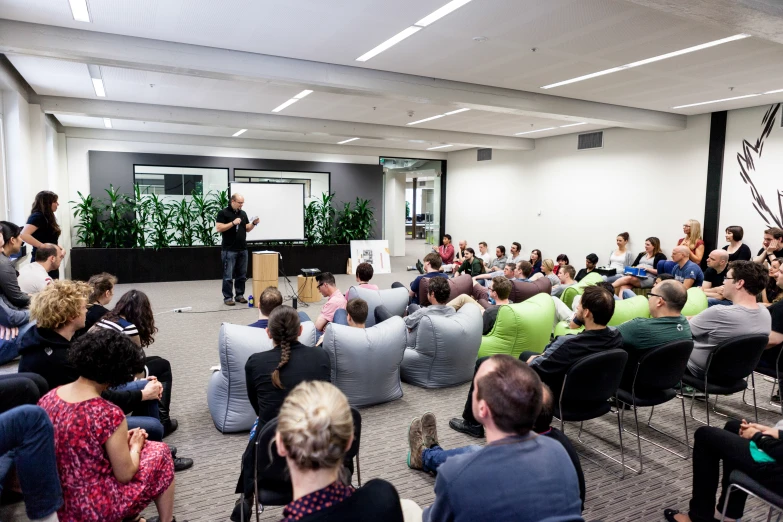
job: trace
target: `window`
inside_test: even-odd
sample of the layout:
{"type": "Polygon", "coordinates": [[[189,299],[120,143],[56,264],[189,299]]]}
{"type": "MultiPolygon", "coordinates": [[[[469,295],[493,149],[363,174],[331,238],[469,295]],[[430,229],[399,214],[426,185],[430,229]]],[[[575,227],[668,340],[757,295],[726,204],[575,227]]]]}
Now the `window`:
{"type": "Polygon", "coordinates": [[[142,194],[150,195],[155,194],[162,196],[190,196],[194,193],[199,194],[205,194],[211,191],[216,192],[228,189],[228,169],[213,168],[177,167],[134,165],[134,181],[139,187],[142,194]]]}
{"type": "Polygon", "coordinates": [[[329,194],[330,184],[329,173],[301,172],[269,171],[251,170],[235,169],[234,174],[234,181],[238,182],[255,183],[301,183],[305,185],[305,205],[316,200],[320,200],[322,194],[329,194]]]}

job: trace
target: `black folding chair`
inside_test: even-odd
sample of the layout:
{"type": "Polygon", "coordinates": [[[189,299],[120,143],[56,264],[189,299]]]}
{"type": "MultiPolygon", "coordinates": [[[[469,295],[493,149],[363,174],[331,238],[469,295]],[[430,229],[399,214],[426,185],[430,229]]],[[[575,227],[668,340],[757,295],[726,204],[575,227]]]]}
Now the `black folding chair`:
{"type": "Polygon", "coordinates": [[[759,361],[768,342],[768,334],[754,334],[741,336],[722,342],[710,353],[703,378],[696,377],[687,370],[682,377],[682,382],[694,388],[691,396],[690,417],[703,424],[710,425],[710,415],[709,398],[711,394],[716,396],[713,410],[717,415],[726,416],[716,410],[717,397],[721,395],[727,396],[742,391],[747,388],[747,379],[749,375],[752,381],[753,401],[755,418],[758,423],[758,410],[756,405],[755,382],[753,371],[758,365],[759,361]],[[696,390],[705,393],[705,406],[707,418],[706,423],[693,416],[693,407],[696,390]]]}
{"type": "MultiPolygon", "coordinates": [[[[639,359],[634,372],[634,377],[630,392],[620,387],[617,391],[616,397],[619,402],[631,406],[633,410],[636,429],[635,433],[623,427],[624,431],[631,433],[637,438],[640,465],[637,473],[642,473],[643,465],[641,439],[685,459],[689,457],[689,442],[684,402],[684,398],[680,395],[685,436],[684,442],[650,425],[655,406],[663,404],[678,396],[674,388],[680,382],[693,348],[693,340],[683,340],[672,342],[647,350],[639,359]],[[682,455],[662,445],[641,436],[639,429],[637,409],[641,407],[652,407],[647,427],[686,446],[686,455],[682,455]]],[[[624,407],[621,412],[621,422],[624,422],[624,407]]],[[[633,370],[626,367],[626,372],[633,370]]]]}
{"type": "MultiPolygon", "coordinates": [[[[609,412],[614,413],[617,417],[621,456],[621,461],[602,451],[592,448],[596,452],[620,464],[622,468],[620,479],[624,477],[625,466],[622,439],[622,428],[619,411],[612,411],[610,400],[615,394],[620,383],[628,356],[624,350],[614,349],[587,356],[572,365],[565,375],[558,403],[555,407],[554,416],[561,420],[561,431],[565,432],[565,422],[580,422],[580,429],[576,440],[585,445],[581,438],[584,421],[598,418],[609,412]]],[[[602,464],[586,457],[593,462],[605,468],[602,464]]]]}
{"type": "Polygon", "coordinates": [[[721,522],[725,520],[728,501],[733,489],[739,490],[747,494],[760,500],[765,504],[769,506],[769,511],[767,517],[768,522],[771,520],[773,512],[777,510],[779,516],[775,519],[779,521],[783,510],[783,496],[776,493],[763,486],[743,472],[738,470],[733,470],[730,476],[730,485],[727,492],[721,517],[721,522]]]}
{"type": "MultiPolygon", "coordinates": [[[[775,358],[775,367],[771,368],[764,366],[757,366],[754,372],[773,378],[774,380],[770,394],[769,404],[776,406],[772,399],[777,386],[779,393],[780,391],[780,363],[781,353],[783,353],[783,345],[764,351],[777,350],[777,355],[775,358]]],[[[759,405],[758,408],[771,413],[778,413],[777,409],[773,410],[759,405]]],[[[777,405],[779,408],[781,413],[783,413],[783,401],[780,401],[780,397],[777,405]]],[[[744,390],[742,399],[744,404],[750,405],[745,399],[746,390],[744,390]]],[[[753,383],[755,386],[755,379],[753,379],[753,383]]]]}

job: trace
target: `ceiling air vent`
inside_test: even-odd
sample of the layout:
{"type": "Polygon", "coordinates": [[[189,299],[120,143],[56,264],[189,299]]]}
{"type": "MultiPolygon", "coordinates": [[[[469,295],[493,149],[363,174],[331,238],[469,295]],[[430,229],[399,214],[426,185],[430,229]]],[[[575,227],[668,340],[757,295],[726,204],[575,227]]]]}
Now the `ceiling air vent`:
{"type": "Polygon", "coordinates": [[[601,148],[603,147],[603,131],[588,133],[578,135],[578,150],[601,148]]]}
{"type": "Polygon", "coordinates": [[[492,159],[492,149],[490,148],[485,148],[481,149],[477,149],[477,161],[488,161],[492,159]]]}

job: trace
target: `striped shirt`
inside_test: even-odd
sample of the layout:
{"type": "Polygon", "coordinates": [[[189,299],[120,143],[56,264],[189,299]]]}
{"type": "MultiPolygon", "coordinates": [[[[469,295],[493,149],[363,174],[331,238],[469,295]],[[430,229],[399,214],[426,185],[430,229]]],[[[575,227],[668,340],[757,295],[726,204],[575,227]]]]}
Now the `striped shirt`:
{"type": "Polygon", "coordinates": [[[127,336],[135,336],[139,335],[137,327],[133,324],[124,319],[120,318],[113,320],[103,318],[95,324],[98,327],[106,329],[112,329],[127,336]]]}

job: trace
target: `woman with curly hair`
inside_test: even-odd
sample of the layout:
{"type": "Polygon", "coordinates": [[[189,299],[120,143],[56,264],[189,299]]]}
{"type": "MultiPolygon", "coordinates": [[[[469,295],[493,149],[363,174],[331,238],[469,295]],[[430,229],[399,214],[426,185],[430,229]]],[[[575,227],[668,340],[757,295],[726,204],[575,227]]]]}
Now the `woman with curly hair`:
{"type": "MultiPolygon", "coordinates": [[[[31,209],[31,213],[21,233],[21,239],[32,246],[31,256],[33,260],[37,249],[48,243],[57,245],[61,230],[54,215],[59,206],[58,195],[50,191],[40,191],[36,196],[31,209]]],[[[49,272],[49,276],[53,279],[59,279],[59,269],[49,272]]],[[[57,246],[62,260],[65,253],[63,249],[57,246]]]]}
{"type": "Polygon", "coordinates": [[[170,451],[165,444],[149,441],[143,428],[129,430],[125,416],[120,408],[102,398],[102,394],[110,388],[130,381],[134,373],[143,370],[143,351],[126,337],[115,331],[106,330],[91,333],[77,340],[69,350],[68,361],[78,374],[78,379],[51,391],[38,402],[51,418],[54,429],[57,464],[64,495],[64,504],[57,513],[62,522],[141,520],[140,513],[151,501],[155,502],[159,515],[157,522],[171,522],[177,520],[173,515],[174,485],[174,467],[170,451]]]}

